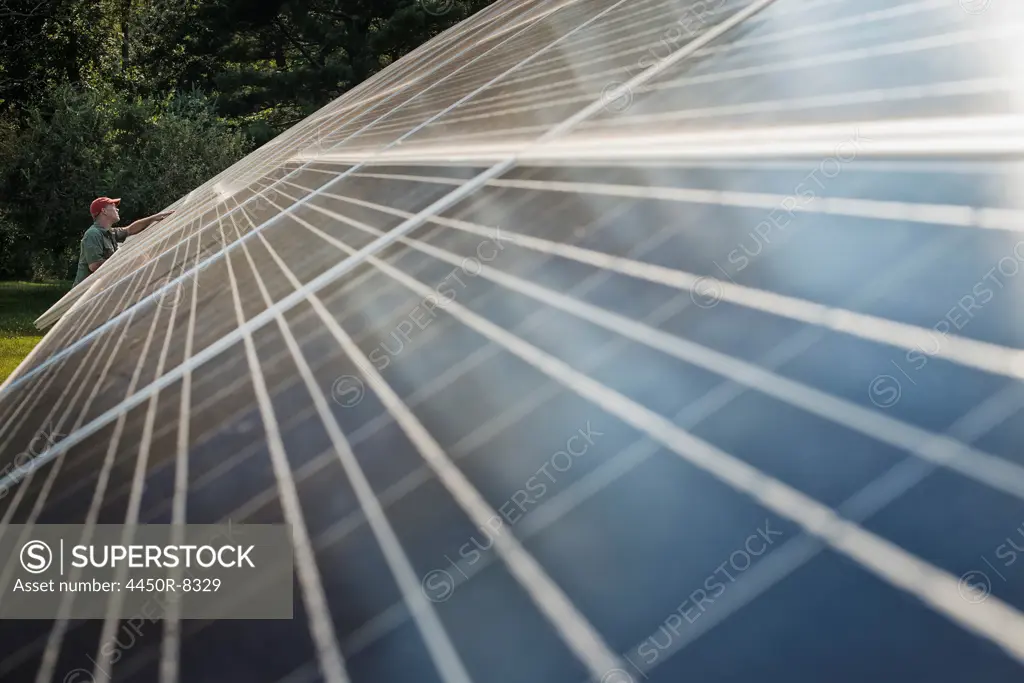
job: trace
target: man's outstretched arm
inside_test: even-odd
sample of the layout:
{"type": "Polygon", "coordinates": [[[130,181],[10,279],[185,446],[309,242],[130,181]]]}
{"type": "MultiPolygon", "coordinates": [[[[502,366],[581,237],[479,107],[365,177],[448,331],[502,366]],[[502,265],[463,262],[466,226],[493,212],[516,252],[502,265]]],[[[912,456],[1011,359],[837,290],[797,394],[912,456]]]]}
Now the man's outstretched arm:
{"type": "Polygon", "coordinates": [[[153,224],[173,214],[173,210],[168,212],[160,213],[144,218],[136,220],[124,229],[127,235],[135,235],[151,226],[153,224]]]}

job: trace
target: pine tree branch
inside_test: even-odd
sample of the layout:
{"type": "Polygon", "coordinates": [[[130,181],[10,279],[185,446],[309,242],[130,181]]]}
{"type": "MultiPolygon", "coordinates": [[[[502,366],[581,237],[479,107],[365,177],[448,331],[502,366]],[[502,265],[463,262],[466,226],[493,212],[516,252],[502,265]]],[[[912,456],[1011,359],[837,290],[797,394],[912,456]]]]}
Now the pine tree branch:
{"type": "Polygon", "coordinates": [[[323,68],[323,64],[318,62],[305,48],[296,38],[291,35],[284,25],[280,18],[275,18],[274,22],[286,39],[309,61],[312,66],[319,68],[323,68]]]}

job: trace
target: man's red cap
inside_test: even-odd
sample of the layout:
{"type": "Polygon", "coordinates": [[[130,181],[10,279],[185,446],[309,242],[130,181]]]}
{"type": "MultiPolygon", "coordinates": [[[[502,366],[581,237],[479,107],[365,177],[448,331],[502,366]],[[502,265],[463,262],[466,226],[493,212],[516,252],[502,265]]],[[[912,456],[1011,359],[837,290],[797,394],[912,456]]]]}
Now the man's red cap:
{"type": "Polygon", "coordinates": [[[107,197],[99,197],[92,202],[90,206],[91,217],[96,218],[105,206],[113,204],[114,205],[119,205],[121,198],[114,199],[107,197]]]}

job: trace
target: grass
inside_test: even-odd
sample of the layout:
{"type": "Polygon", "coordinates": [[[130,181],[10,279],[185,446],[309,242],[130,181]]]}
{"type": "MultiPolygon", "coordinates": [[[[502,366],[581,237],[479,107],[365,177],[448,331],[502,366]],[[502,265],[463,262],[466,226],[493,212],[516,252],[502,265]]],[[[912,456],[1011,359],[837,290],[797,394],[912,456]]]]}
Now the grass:
{"type": "Polygon", "coordinates": [[[71,282],[44,283],[12,282],[0,282],[0,382],[5,380],[43,337],[43,333],[34,327],[34,321],[71,289],[71,282]]]}

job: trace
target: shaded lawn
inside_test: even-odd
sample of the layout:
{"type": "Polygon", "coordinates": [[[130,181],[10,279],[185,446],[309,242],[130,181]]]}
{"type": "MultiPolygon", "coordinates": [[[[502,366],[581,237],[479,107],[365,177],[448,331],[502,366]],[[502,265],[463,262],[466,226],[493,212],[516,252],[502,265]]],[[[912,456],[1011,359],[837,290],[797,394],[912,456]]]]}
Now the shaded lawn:
{"type": "Polygon", "coordinates": [[[36,319],[71,289],[71,282],[46,283],[0,282],[0,383],[13,372],[24,358],[43,337],[43,331],[37,330],[33,324],[36,319]]]}

